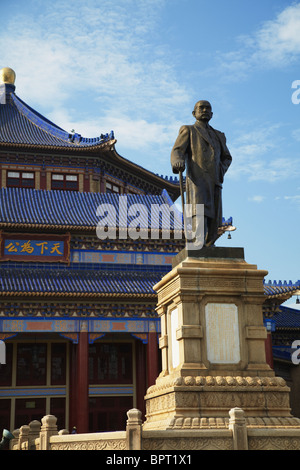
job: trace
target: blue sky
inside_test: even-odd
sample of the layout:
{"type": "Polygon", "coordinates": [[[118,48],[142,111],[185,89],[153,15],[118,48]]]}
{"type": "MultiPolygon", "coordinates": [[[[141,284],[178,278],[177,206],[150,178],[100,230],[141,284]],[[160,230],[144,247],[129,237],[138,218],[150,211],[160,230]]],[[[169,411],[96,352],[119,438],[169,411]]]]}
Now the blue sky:
{"type": "Polygon", "coordinates": [[[0,33],[0,67],[8,66],[16,70],[16,95],[67,131],[72,129],[86,137],[93,137],[114,130],[117,141],[116,148],[120,155],[162,175],[171,175],[170,152],[181,125],[193,123],[192,109],[198,99],[207,99],[212,103],[214,114],[211,125],[225,133],[233,159],[224,184],[223,205],[225,218],[232,216],[237,229],[231,240],[221,239],[219,245],[245,247],[245,260],[269,271],[266,280],[300,280],[299,263],[300,204],[300,104],[293,103],[292,96],[300,98],[292,84],[300,78],[300,1],[276,0],[83,0],[45,2],[40,0],[1,0],[0,33]]]}

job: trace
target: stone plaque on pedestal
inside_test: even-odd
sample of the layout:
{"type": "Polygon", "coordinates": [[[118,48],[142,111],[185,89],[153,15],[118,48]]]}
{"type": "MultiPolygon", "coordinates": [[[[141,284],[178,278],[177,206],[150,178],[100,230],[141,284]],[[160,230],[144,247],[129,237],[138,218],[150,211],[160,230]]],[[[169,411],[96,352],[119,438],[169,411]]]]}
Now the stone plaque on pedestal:
{"type": "Polygon", "coordinates": [[[221,364],[235,364],[239,363],[240,359],[239,322],[238,319],[238,309],[235,304],[219,303],[208,303],[205,307],[205,318],[207,342],[207,358],[210,363],[221,364]]]}

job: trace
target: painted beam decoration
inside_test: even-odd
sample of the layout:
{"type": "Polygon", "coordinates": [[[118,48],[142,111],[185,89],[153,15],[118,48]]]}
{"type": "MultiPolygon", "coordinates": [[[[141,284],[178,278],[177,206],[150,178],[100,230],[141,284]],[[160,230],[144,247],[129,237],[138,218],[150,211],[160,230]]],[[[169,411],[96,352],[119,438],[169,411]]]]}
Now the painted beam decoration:
{"type": "Polygon", "coordinates": [[[60,235],[32,234],[21,234],[0,232],[0,261],[54,262],[70,263],[70,234],[60,235]]]}

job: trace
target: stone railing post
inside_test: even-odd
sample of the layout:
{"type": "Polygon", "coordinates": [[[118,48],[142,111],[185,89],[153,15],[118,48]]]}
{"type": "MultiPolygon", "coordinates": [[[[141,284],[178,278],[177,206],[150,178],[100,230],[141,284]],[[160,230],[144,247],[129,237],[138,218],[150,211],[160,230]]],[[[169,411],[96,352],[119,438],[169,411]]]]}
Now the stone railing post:
{"type": "Polygon", "coordinates": [[[47,415],[42,418],[42,423],[40,435],[40,450],[50,450],[50,440],[51,436],[56,435],[58,434],[56,422],[57,422],[57,418],[55,416],[51,415],[47,415]]]}
{"type": "Polygon", "coordinates": [[[126,444],[127,450],[141,450],[142,446],[142,422],[141,418],[142,412],[137,409],[132,409],[127,412],[128,420],[127,419],[126,433],[126,444]]]}
{"type": "Polygon", "coordinates": [[[13,430],[12,434],[14,435],[14,439],[11,440],[9,444],[9,449],[12,450],[17,450],[18,446],[19,435],[20,433],[20,428],[13,430]]]}
{"type": "Polygon", "coordinates": [[[28,450],[28,444],[30,428],[28,425],[24,425],[20,427],[19,437],[18,444],[18,450],[28,450]]]}
{"type": "Polygon", "coordinates": [[[39,437],[41,428],[41,424],[40,421],[36,420],[29,422],[29,428],[30,428],[29,432],[28,447],[29,450],[35,450],[35,439],[39,437]]]}
{"type": "Polygon", "coordinates": [[[240,408],[237,407],[230,410],[229,413],[230,418],[229,423],[229,428],[232,432],[233,442],[233,450],[248,450],[248,444],[247,429],[245,415],[244,411],[240,408]]]}
{"type": "Polygon", "coordinates": [[[58,434],[61,435],[69,435],[70,434],[68,430],[67,429],[63,429],[59,431],[58,434]]]}

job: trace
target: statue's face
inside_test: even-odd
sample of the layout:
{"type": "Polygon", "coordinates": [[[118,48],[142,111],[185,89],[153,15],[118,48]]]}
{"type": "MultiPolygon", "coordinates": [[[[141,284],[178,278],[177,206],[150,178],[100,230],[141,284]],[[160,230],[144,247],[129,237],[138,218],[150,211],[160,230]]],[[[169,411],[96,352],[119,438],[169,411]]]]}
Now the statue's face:
{"type": "Polygon", "coordinates": [[[198,102],[197,102],[194,108],[193,114],[196,119],[200,121],[204,121],[208,122],[212,117],[213,115],[212,108],[209,102],[207,101],[200,101],[198,102]]]}

